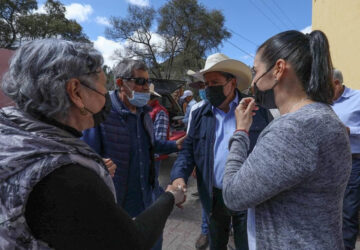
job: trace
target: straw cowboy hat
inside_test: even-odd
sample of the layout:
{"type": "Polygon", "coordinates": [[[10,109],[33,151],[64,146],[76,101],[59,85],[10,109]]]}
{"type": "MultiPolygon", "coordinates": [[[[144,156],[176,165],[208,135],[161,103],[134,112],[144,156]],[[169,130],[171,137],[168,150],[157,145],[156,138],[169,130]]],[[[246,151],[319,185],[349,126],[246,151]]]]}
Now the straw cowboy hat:
{"type": "Polygon", "coordinates": [[[149,86],[149,90],[150,94],[154,95],[155,96],[161,97],[161,95],[155,91],[155,87],[153,83],[152,82],[149,86]]]}
{"type": "Polygon", "coordinates": [[[237,81],[237,88],[241,91],[246,89],[250,86],[252,77],[251,76],[251,72],[249,67],[243,63],[237,60],[231,59],[225,55],[221,53],[217,53],[209,56],[206,60],[204,69],[197,72],[190,70],[187,71],[187,74],[194,77],[199,79],[203,79],[204,74],[208,72],[220,71],[229,73],[235,76],[237,81]]]}

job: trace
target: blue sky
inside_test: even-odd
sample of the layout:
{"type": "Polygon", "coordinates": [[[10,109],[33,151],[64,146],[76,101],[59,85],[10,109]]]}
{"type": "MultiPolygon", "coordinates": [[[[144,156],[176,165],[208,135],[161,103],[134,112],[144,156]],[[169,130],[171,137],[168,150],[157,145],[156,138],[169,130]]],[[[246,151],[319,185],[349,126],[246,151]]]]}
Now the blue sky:
{"type": "MultiPolygon", "coordinates": [[[[219,52],[223,53],[234,59],[240,60],[249,65],[253,64],[253,57],[257,47],[268,38],[282,31],[292,29],[308,31],[311,27],[312,0],[205,0],[197,0],[202,4],[209,9],[218,9],[222,11],[226,20],[225,26],[232,32],[232,37],[219,48],[219,52]]],[[[85,32],[94,43],[95,47],[103,53],[105,59],[105,63],[111,65],[114,63],[113,52],[116,49],[121,49],[123,45],[116,43],[105,38],[104,32],[110,16],[118,16],[125,17],[127,14],[127,7],[129,3],[144,6],[148,5],[158,8],[168,1],[160,0],[103,0],[99,1],[91,0],[60,0],[66,6],[67,12],[67,17],[78,21],[82,26],[85,32]]],[[[39,7],[46,1],[43,0],[38,1],[39,7]]]]}

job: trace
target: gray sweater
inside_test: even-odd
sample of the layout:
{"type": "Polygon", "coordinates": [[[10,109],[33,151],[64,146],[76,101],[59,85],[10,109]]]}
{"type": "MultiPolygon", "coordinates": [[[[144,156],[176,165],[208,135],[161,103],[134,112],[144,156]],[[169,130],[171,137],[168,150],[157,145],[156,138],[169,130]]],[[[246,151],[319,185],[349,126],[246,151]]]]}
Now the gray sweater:
{"type": "Polygon", "coordinates": [[[276,119],[263,130],[252,153],[248,157],[249,137],[243,132],[238,132],[234,134],[229,143],[230,151],[227,161],[223,181],[223,195],[226,206],[233,210],[243,210],[255,206],[256,249],[314,249],[318,250],[343,249],[342,232],[342,208],[343,196],[351,168],[351,154],[348,135],[344,126],[329,106],[321,103],[313,103],[305,106],[295,112],[284,115],[276,119]]]}

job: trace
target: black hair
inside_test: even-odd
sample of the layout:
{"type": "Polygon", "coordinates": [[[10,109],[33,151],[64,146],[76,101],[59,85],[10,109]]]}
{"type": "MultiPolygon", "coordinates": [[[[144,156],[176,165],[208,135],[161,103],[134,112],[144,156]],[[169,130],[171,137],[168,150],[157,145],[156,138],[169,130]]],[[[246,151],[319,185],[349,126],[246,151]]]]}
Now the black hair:
{"type": "Polygon", "coordinates": [[[334,95],[334,91],[332,81],[332,63],[329,48],[329,44],[326,36],[322,31],[316,30],[308,34],[304,34],[298,31],[292,30],[277,34],[266,41],[258,48],[257,52],[262,51],[261,58],[267,66],[275,64],[278,59],[283,59],[289,62],[293,67],[297,76],[301,82],[304,90],[309,97],[315,101],[331,104],[334,95]]]}

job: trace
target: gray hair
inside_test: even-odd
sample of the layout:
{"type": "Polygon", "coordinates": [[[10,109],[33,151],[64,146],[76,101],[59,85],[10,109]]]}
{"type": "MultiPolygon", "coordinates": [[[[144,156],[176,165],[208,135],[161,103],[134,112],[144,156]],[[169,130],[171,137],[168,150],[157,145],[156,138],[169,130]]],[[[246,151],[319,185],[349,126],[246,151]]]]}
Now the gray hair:
{"type": "MultiPolygon", "coordinates": [[[[129,78],[133,77],[134,73],[135,70],[139,70],[148,71],[148,69],[146,65],[143,61],[131,59],[125,59],[121,61],[114,67],[114,69],[113,70],[115,78],[115,80],[121,78],[129,78]]],[[[116,83],[115,86],[117,87],[116,83]]]]}
{"type": "Polygon", "coordinates": [[[342,85],[343,81],[343,76],[341,71],[337,69],[334,68],[333,71],[333,79],[336,80],[336,79],[339,80],[339,81],[342,85]]]}
{"type": "Polygon", "coordinates": [[[77,78],[81,81],[93,86],[93,82],[98,76],[98,69],[103,65],[103,57],[91,44],[74,42],[57,39],[45,39],[43,40],[35,40],[25,44],[18,49],[11,60],[8,72],[4,76],[2,83],[2,89],[6,95],[10,97],[17,105],[21,109],[27,112],[35,114],[39,113],[54,118],[65,118],[71,105],[66,89],[66,82],[72,78],[77,78]]]}

